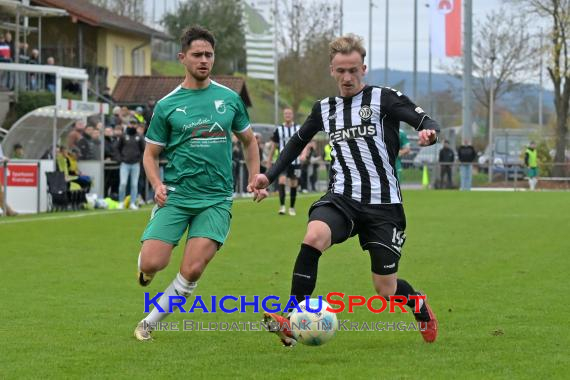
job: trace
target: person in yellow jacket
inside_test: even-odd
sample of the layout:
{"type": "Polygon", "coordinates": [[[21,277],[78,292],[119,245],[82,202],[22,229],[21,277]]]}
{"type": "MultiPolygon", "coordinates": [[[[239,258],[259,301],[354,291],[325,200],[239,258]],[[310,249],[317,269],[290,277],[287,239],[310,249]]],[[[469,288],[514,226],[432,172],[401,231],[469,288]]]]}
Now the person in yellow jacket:
{"type": "Polygon", "coordinates": [[[527,172],[530,190],[533,191],[535,190],[537,182],[538,168],[538,161],[536,145],[534,141],[531,141],[528,147],[525,152],[525,165],[527,168],[527,172]]]}

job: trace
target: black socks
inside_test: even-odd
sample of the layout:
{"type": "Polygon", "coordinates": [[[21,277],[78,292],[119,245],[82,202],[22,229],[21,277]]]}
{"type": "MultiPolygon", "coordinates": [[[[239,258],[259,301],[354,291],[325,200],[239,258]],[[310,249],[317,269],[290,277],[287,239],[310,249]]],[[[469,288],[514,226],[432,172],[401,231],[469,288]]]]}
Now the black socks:
{"type": "Polygon", "coordinates": [[[305,296],[310,296],[314,290],[316,285],[319,258],[322,254],[321,251],[306,244],[302,244],[294,266],[292,279],[291,294],[295,296],[298,302],[305,300],[305,296]]]}

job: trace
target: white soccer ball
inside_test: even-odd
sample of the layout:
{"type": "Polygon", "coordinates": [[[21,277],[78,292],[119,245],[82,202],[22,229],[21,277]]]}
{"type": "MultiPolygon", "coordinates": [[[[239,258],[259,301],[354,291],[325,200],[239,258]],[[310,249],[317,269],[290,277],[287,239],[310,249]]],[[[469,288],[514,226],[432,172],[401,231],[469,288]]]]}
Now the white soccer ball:
{"type": "MultiPolygon", "coordinates": [[[[338,326],[338,322],[336,314],[326,310],[330,305],[324,301],[321,301],[322,306],[320,311],[315,313],[306,310],[306,300],[298,304],[301,311],[294,310],[290,317],[291,330],[294,338],[300,343],[311,346],[318,346],[327,343],[336,333],[338,326]]],[[[319,307],[319,299],[309,299],[310,309],[314,310],[319,307]]]]}

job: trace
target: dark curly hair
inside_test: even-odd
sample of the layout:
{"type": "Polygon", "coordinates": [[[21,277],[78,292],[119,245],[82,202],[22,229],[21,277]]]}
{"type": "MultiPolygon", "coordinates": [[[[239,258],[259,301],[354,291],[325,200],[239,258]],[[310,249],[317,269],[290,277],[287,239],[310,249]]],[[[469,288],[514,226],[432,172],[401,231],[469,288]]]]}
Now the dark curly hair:
{"type": "Polygon", "coordinates": [[[202,40],[206,41],[210,43],[213,49],[215,49],[215,38],[212,33],[208,30],[200,26],[192,26],[185,29],[182,33],[180,39],[181,51],[186,52],[190,47],[193,41],[198,40],[202,40]]]}

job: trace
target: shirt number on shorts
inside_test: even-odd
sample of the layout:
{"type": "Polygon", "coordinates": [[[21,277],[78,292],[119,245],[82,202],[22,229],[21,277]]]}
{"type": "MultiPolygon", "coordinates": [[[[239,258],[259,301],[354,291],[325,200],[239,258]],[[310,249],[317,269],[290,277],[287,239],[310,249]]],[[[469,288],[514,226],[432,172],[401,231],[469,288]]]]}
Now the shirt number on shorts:
{"type": "Polygon", "coordinates": [[[404,231],[398,231],[397,228],[393,228],[393,232],[392,243],[400,247],[403,245],[406,238],[404,231]]]}

